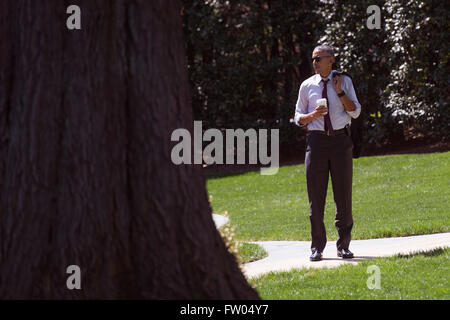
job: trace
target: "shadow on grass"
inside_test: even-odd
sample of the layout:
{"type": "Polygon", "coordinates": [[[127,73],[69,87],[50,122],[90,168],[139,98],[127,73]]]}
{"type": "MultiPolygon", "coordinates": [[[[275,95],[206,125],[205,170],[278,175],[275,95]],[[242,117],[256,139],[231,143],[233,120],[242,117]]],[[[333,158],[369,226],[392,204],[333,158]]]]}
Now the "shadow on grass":
{"type": "Polygon", "coordinates": [[[436,249],[429,251],[420,251],[409,254],[399,254],[394,256],[394,257],[399,258],[405,258],[407,259],[415,256],[419,256],[432,257],[441,255],[445,253],[445,249],[447,248],[436,248],[436,249]]]}
{"type": "MultiPolygon", "coordinates": [[[[362,152],[361,157],[388,156],[396,155],[417,154],[444,153],[450,151],[450,141],[431,139],[421,141],[405,141],[379,148],[365,148],[366,150],[362,152]]],[[[221,178],[233,176],[237,176],[251,172],[259,172],[261,168],[267,167],[267,165],[257,164],[214,164],[203,167],[205,178],[210,179],[221,178]]],[[[298,165],[304,164],[305,152],[305,144],[295,145],[296,151],[292,153],[292,146],[286,149],[291,151],[286,153],[283,151],[280,152],[279,167],[298,165]]]]}
{"type": "Polygon", "coordinates": [[[369,256],[354,256],[354,257],[350,259],[334,258],[323,258],[323,260],[338,261],[356,262],[360,262],[365,260],[369,260],[387,258],[407,258],[405,259],[411,258],[416,256],[433,257],[441,255],[445,253],[446,249],[447,248],[438,248],[428,251],[420,251],[408,254],[398,254],[391,257],[369,256]]]}
{"type": "Polygon", "coordinates": [[[381,257],[369,256],[355,256],[352,258],[347,259],[339,258],[322,258],[322,260],[338,261],[353,262],[360,262],[366,260],[378,259],[381,257]]]}

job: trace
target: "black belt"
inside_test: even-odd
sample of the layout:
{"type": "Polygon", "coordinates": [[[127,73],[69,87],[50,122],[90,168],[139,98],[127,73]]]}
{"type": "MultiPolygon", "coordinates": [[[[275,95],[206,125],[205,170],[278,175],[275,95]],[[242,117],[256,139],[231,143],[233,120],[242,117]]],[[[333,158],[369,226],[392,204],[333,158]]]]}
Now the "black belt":
{"type": "MultiPolygon", "coordinates": [[[[347,132],[347,128],[345,127],[341,129],[334,130],[334,135],[339,135],[346,134],[347,132]]],[[[327,131],[319,130],[308,130],[308,133],[317,133],[327,135],[329,136],[331,134],[327,131]]]]}

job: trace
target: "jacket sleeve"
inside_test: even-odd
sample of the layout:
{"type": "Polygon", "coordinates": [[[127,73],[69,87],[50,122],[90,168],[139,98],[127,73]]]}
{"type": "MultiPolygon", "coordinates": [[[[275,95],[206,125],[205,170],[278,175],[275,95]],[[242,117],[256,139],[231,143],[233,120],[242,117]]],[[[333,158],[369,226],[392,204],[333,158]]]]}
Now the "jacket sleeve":
{"type": "Polygon", "coordinates": [[[347,76],[345,76],[344,78],[343,76],[344,82],[344,90],[348,98],[355,103],[356,109],[357,110],[351,111],[346,111],[349,116],[356,119],[360,115],[361,111],[361,106],[357,98],[353,84],[351,79],[347,76]]]}

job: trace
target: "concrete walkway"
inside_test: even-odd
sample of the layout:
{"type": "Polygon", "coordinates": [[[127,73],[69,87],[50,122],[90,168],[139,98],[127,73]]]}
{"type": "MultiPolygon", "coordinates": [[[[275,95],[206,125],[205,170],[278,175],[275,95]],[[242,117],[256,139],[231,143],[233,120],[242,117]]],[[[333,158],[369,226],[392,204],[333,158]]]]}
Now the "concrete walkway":
{"type": "Polygon", "coordinates": [[[222,215],[216,214],[212,214],[214,223],[215,223],[217,229],[218,229],[227,223],[229,220],[228,218],[222,215]]]}
{"type": "Polygon", "coordinates": [[[350,249],[354,254],[354,259],[346,259],[338,258],[336,254],[336,241],[329,241],[323,253],[323,260],[316,262],[309,261],[309,257],[311,253],[310,245],[311,241],[271,241],[251,242],[262,246],[268,253],[268,257],[257,261],[245,264],[243,266],[244,273],[249,278],[255,277],[268,272],[288,271],[292,269],[308,268],[335,267],[345,263],[357,264],[359,261],[400,254],[407,254],[422,251],[429,251],[437,248],[450,247],[450,233],[403,237],[362,240],[351,240],[350,249]]]}

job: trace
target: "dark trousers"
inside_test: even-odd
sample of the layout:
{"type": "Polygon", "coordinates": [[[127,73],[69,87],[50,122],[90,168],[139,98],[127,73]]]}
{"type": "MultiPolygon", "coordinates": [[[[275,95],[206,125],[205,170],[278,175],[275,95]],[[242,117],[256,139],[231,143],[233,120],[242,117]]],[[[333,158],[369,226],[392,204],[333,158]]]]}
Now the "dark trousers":
{"type": "Polygon", "coordinates": [[[306,171],[307,188],[310,206],[310,216],[312,241],[311,248],[312,250],[316,249],[323,253],[327,241],[324,220],[324,212],[329,176],[331,174],[332,185],[336,207],[335,220],[335,226],[338,232],[337,249],[348,249],[351,238],[351,231],[353,226],[352,209],[352,154],[353,144],[350,136],[344,134],[333,136],[328,136],[324,134],[311,132],[307,134],[305,165],[306,171]]]}

